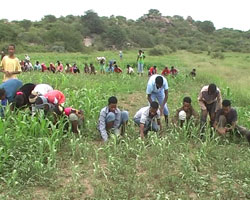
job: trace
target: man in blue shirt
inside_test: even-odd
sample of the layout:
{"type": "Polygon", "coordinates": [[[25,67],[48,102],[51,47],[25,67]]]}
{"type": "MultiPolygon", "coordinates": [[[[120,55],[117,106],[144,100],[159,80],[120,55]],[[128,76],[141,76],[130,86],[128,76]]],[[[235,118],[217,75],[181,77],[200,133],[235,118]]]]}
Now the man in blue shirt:
{"type": "Polygon", "coordinates": [[[107,141],[108,139],[108,132],[113,130],[113,132],[117,135],[119,135],[120,133],[121,132],[121,135],[125,132],[125,127],[127,123],[129,117],[127,111],[122,111],[118,108],[117,107],[117,102],[118,102],[116,97],[113,96],[108,99],[108,106],[104,107],[101,111],[100,113],[98,125],[97,129],[98,129],[104,141],[107,141]],[[119,129],[121,128],[121,131],[119,129]]]}
{"type": "Polygon", "coordinates": [[[160,107],[160,111],[161,115],[164,114],[166,124],[168,127],[168,117],[169,113],[167,105],[168,95],[168,83],[165,77],[155,74],[150,77],[148,82],[146,91],[148,100],[150,104],[154,101],[158,100],[160,107]]]}
{"type": "Polygon", "coordinates": [[[17,91],[22,85],[22,81],[21,81],[17,79],[10,79],[0,85],[0,95],[1,105],[0,114],[2,118],[4,115],[4,108],[6,107],[7,103],[9,103],[13,102],[15,96],[17,91]]]}

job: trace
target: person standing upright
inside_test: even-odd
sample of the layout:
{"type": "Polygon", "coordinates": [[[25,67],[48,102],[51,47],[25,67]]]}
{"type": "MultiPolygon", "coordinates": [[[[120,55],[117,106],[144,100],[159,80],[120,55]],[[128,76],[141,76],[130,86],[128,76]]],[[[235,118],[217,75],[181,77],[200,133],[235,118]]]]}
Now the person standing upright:
{"type": "Polygon", "coordinates": [[[141,50],[140,49],[137,57],[138,67],[138,73],[140,76],[140,73],[142,77],[143,73],[144,61],[145,57],[144,52],[141,50]]]}

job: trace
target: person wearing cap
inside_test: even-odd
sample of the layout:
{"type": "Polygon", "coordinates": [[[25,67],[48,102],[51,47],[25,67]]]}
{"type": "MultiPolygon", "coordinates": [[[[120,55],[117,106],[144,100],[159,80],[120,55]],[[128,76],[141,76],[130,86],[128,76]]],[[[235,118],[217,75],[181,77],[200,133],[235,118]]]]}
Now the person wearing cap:
{"type": "Polygon", "coordinates": [[[248,142],[250,142],[250,131],[248,130],[244,127],[238,125],[237,122],[237,111],[233,108],[231,106],[231,101],[229,100],[223,100],[222,105],[222,109],[219,109],[216,114],[214,125],[215,130],[221,135],[225,135],[225,134],[234,132],[238,133],[243,136],[247,138],[248,142]]]}
{"type": "Polygon", "coordinates": [[[216,114],[216,113],[222,106],[222,98],[220,90],[216,85],[212,83],[212,84],[204,86],[201,90],[198,97],[198,101],[201,109],[201,120],[200,124],[201,128],[201,132],[204,132],[204,130],[207,120],[207,116],[209,113],[210,119],[210,124],[211,128],[213,126],[216,114]]]}
{"type": "Polygon", "coordinates": [[[71,124],[73,134],[74,133],[78,133],[80,128],[83,124],[84,120],[84,115],[82,110],[78,110],[70,107],[66,107],[68,108],[64,108],[64,113],[68,118],[71,124]]]}
{"type": "Polygon", "coordinates": [[[63,105],[65,102],[65,97],[63,93],[61,91],[57,90],[53,90],[43,95],[44,97],[48,99],[48,102],[54,104],[54,105],[58,104],[59,105],[63,105]]]}
{"type": "Polygon", "coordinates": [[[139,125],[140,129],[140,135],[142,139],[143,139],[146,134],[147,136],[148,131],[152,131],[157,132],[160,130],[162,130],[162,127],[160,119],[160,113],[159,106],[158,102],[154,101],[152,102],[151,102],[150,106],[147,106],[142,108],[138,111],[137,112],[134,117],[134,121],[136,125],[139,125]]]}
{"type": "Polygon", "coordinates": [[[186,120],[188,122],[193,117],[196,122],[199,118],[199,116],[197,112],[193,108],[191,103],[192,101],[190,97],[184,97],[183,102],[183,103],[182,107],[176,110],[176,112],[175,116],[174,116],[172,121],[175,126],[177,126],[179,125],[181,128],[186,120]]]}
{"type": "Polygon", "coordinates": [[[117,135],[119,135],[121,132],[121,135],[123,135],[125,131],[125,127],[128,121],[129,115],[127,111],[121,111],[117,106],[118,101],[116,97],[114,96],[113,96],[108,99],[108,106],[104,107],[100,112],[98,124],[97,128],[99,131],[103,140],[106,141],[108,140],[108,132],[112,131],[117,135]]]}
{"type": "Polygon", "coordinates": [[[149,79],[147,85],[146,94],[147,92],[147,98],[150,104],[154,101],[156,101],[157,100],[160,106],[161,115],[164,114],[166,124],[168,127],[168,117],[169,113],[167,105],[168,95],[168,83],[166,79],[166,78],[161,75],[152,75],[149,79]]]}
{"type": "Polygon", "coordinates": [[[1,117],[4,117],[4,110],[8,103],[12,103],[16,94],[17,90],[23,85],[22,81],[21,81],[17,79],[9,79],[0,85],[0,93],[1,107],[0,111],[1,117]]]}
{"type": "Polygon", "coordinates": [[[21,88],[19,88],[15,95],[14,99],[13,104],[14,107],[19,108],[26,106],[30,106],[29,97],[31,94],[31,93],[34,89],[36,85],[32,83],[26,83],[28,84],[24,84],[21,88]]]}

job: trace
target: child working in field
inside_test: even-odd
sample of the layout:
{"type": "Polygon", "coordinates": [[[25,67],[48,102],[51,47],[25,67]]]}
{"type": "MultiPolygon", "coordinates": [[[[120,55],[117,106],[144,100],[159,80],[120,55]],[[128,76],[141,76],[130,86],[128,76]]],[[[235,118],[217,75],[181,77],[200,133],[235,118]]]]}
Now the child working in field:
{"type": "Polygon", "coordinates": [[[68,118],[71,124],[72,132],[74,133],[78,133],[80,128],[83,124],[84,118],[83,111],[81,110],[77,110],[73,108],[69,107],[68,107],[64,109],[64,113],[68,118]]]}
{"type": "Polygon", "coordinates": [[[0,71],[4,73],[3,82],[4,82],[10,79],[17,79],[17,77],[16,75],[21,73],[21,66],[17,57],[16,58],[14,54],[15,52],[15,45],[11,44],[8,48],[8,56],[4,56],[0,64],[1,69],[0,71]]]}
{"type": "Polygon", "coordinates": [[[90,67],[90,74],[96,74],[95,68],[93,64],[91,62],[90,67]]]}

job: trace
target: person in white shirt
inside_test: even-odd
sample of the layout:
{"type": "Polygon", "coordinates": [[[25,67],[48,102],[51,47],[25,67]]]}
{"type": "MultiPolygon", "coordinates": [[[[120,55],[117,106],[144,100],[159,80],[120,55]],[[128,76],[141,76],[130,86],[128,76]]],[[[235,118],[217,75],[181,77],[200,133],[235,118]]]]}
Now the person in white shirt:
{"type": "Polygon", "coordinates": [[[169,111],[167,106],[168,94],[168,83],[166,79],[166,78],[161,75],[155,74],[150,77],[147,84],[147,88],[146,90],[147,96],[149,103],[150,103],[157,100],[160,106],[160,109],[161,115],[164,114],[166,124],[168,127],[168,119],[169,111]]]}
{"type": "Polygon", "coordinates": [[[150,106],[144,107],[142,108],[135,114],[134,119],[135,124],[139,125],[140,127],[140,135],[142,139],[143,139],[146,134],[147,136],[148,131],[152,131],[157,132],[160,130],[162,130],[162,127],[160,119],[160,113],[159,106],[158,102],[154,101],[150,103],[150,106]]]}
{"type": "Polygon", "coordinates": [[[127,74],[129,74],[130,75],[134,73],[134,72],[133,68],[129,65],[127,65],[127,74]]]}

